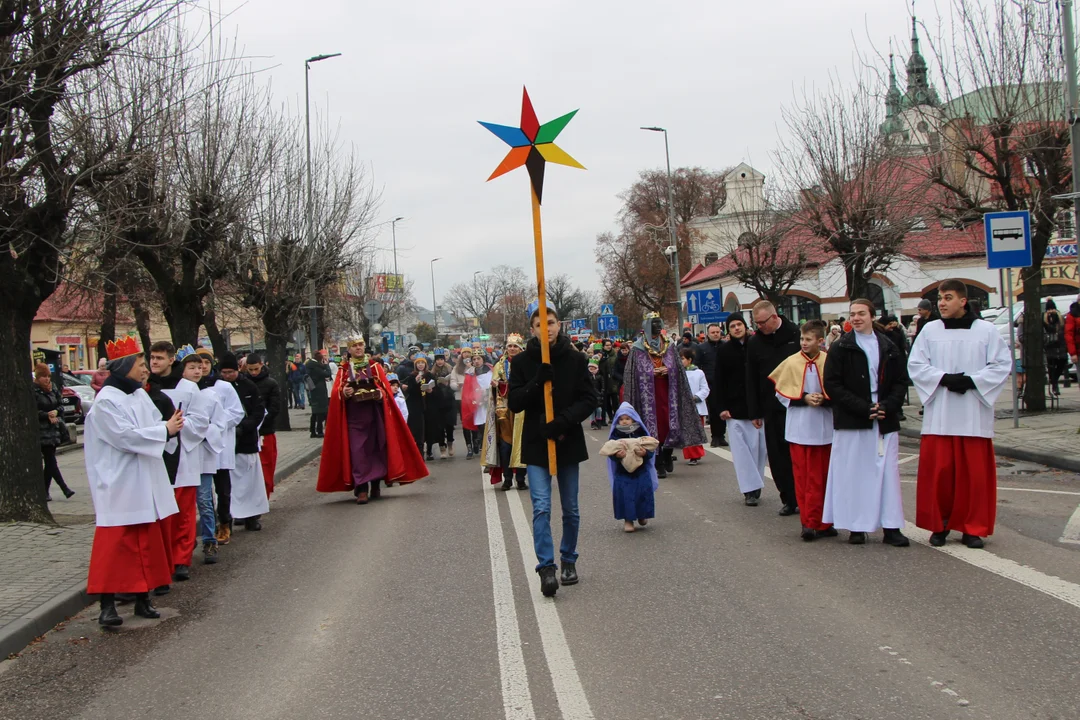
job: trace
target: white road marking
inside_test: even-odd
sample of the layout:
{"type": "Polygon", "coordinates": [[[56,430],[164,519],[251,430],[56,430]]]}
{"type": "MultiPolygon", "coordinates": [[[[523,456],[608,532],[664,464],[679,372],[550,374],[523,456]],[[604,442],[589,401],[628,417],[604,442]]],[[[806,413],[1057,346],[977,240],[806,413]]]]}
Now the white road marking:
{"type": "MultiPolygon", "coordinates": [[[[706,447],[705,449],[709,452],[730,462],[733,462],[733,458],[732,454],[729,450],[721,448],[706,447]]],[[[767,465],[764,471],[764,476],[769,479],[772,479],[771,470],[767,465]]]]}
{"type": "Polygon", "coordinates": [[[1058,542],[1069,544],[1075,544],[1080,545],[1080,506],[1078,506],[1067,523],[1064,531],[1058,542]]]}
{"type": "Polygon", "coordinates": [[[898,461],[898,464],[905,464],[919,458],[919,454],[915,454],[904,457],[898,461]]]}
{"type": "MultiPolygon", "coordinates": [[[[530,583],[529,593],[537,619],[544,652],[563,720],[595,720],[565,637],[564,629],[558,614],[554,599],[543,598],[539,593],[538,588],[530,583]]],[[[527,521],[520,493],[507,493],[508,507],[518,539],[523,562],[528,576],[534,575],[535,553],[532,541],[531,521],[527,521]]],[[[552,510],[559,510],[556,504],[552,510]]],[[[573,589],[563,590],[572,593],[573,589]]]]}
{"type": "MultiPolygon", "coordinates": [[[[1013,581],[1080,608],[1080,585],[1041,572],[1033,568],[996,555],[984,549],[975,550],[951,543],[937,549],[929,544],[930,532],[919,528],[910,523],[906,523],[905,532],[911,540],[1002,577],[1013,581]]],[[[732,457],[730,451],[713,448],[706,448],[712,453],[730,461],[732,457]]],[[[1080,507],[1069,522],[1077,521],[1077,529],[1080,533],[1080,507]]]]}
{"type": "MultiPolygon", "coordinates": [[[[1076,491],[1069,491],[1029,488],[1021,488],[1005,486],[998,486],[997,491],[1003,491],[1022,492],[1044,494],[1062,495],[1071,496],[1080,496],[1080,492],[1076,491]]],[[[908,484],[917,484],[917,480],[901,480],[901,483],[908,484]]]]}
{"type": "Polygon", "coordinates": [[[492,576],[498,652],[505,720],[535,720],[535,716],[524,659],[510,572],[496,497],[489,484],[487,476],[482,474],[492,576]]]}

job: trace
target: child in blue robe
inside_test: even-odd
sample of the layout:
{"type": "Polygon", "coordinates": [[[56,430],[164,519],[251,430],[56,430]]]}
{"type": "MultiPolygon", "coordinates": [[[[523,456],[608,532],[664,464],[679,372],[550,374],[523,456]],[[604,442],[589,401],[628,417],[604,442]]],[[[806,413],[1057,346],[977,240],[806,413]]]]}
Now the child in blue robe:
{"type": "Polygon", "coordinates": [[[608,441],[599,452],[608,457],[609,478],[613,495],[614,518],[624,520],[624,532],[636,531],[635,521],[643,527],[655,516],[655,492],[658,487],[658,481],[654,458],[659,442],[649,436],[640,416],[629,403],[623,402],[617,410],[611,424],[608,441]],[[626,462],[628,452],[637,457],[626,462]],[[635,467],[631,470],[626,469],[628,464],[635,467]]]}

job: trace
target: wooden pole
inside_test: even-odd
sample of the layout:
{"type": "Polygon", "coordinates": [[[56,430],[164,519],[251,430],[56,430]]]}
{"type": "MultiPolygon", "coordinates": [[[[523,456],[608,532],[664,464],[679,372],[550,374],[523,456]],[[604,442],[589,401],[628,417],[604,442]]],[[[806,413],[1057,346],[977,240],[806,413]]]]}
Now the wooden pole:
{"type": "MultiPolygon", "coordinates": [[[[530,182],[530,191],[532,203],[532,213],[539,313],[541,358],[543,363],[550,364],[550,346],[548,341],[547,320],[546,287],[544,267],[542,233],[540,209],[540,202],[535,190],[530,182]]],[[[544,389],[545,416],[547,422],[553,422],[554,415],[551,380],[545,382],[544,389]]],[[[557,467],[555,443],[553,439],[548,439],[548,451],[549,471],[553,477],[557,474],[557,467]]]]}

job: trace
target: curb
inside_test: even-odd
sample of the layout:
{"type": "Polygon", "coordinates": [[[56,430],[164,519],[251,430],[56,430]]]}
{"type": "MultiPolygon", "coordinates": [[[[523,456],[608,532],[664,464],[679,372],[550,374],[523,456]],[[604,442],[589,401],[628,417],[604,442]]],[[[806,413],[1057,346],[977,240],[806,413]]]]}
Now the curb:
{"type": "MultiPolygon", "coordinates": [[[[86,594],[86,581],[82,580],[58,593],[17,620],[0,629],[0,662],[22,651],[36,639],[51,630],[55,625],[80,612],[96,600],[96,596],[86,594]]],[[[277,479],[284,480],[320,455],[322,447],[320,443],[304,453],[296,459],[278,468],[277,479]]]]}
{"type": "Polygon", "coordinates": [[[45,634],[58,623],[78,613],[91,603],[91,599],[86,593],[86,581],[81,581],[59,593],[16,621],[9,624],[0,631],[0,661],[20,652],[37,638],[45,634]]]}
{"type": "MultiPolygon", "coordinates": [[[[1042,464],[1052,468],[1080,473],[1080,458],[1069,458],[1033,450],[1002,445],[995,440],[994,445],[995,454],[1022,461],[1042,464]]],[[[902,427],[900,431],[901,436],[917,440],[921,438],[921,431],[902,427]]]]}

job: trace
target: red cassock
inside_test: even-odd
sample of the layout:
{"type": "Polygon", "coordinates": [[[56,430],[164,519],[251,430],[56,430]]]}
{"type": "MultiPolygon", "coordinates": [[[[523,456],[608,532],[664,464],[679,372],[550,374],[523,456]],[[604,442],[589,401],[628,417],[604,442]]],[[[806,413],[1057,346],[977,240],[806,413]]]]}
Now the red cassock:
{"type": "Polygon", "coordinates": [[[197,500],[198,486],[174,487],[174,494],[179,512],[168,517],[161,521],[163,528],[168,530],[164,533],[169,553],[170,559],[174,565],[191,566],[197,532],[197,500]]]}
{"type": "MultiPolygon", "coordinates": [[[[317,486],[318,492],[352,492],[352,483],[350,448],[345,404],[340,392],[348,370],[348,360],[344,360],[336,375],[330,395],[317,486]]],[[[388,481],[405,484],[413,482],[428,475],[428,470],[389,387],[385,372],[380,364],[374,363],[371,369],[377,386],[382,392],[382,404],[386,441],[388,481]]]]}
{"type": "Polygon", "coordinates": [[[996,464],[993,444],[990,438],[961,436],[923,435],[921,439],[917,484],[916,526],[934,532],[940,532],[947,529],[981,537],[992,536],[996,517],[996,464]]]}
{"type": "Polygon", "coordinates": [[[833,526],[822,522],[823,509],[831,454],[831,445],[803,445],[795,443],[788,443],[794,472],[796,499],[799,506],[801,523],[804,527],[816,530],[825,530],[833,526]]]}
{"type": "Polygon", "coordinates": [[[96,527],[90,559],[86,593],[90,594],[115,593],[144,593],[172,582],[173,567],[167,553],[161,526],[170,520],[166,518],[155,522],[124,526],[96,527]]]}

